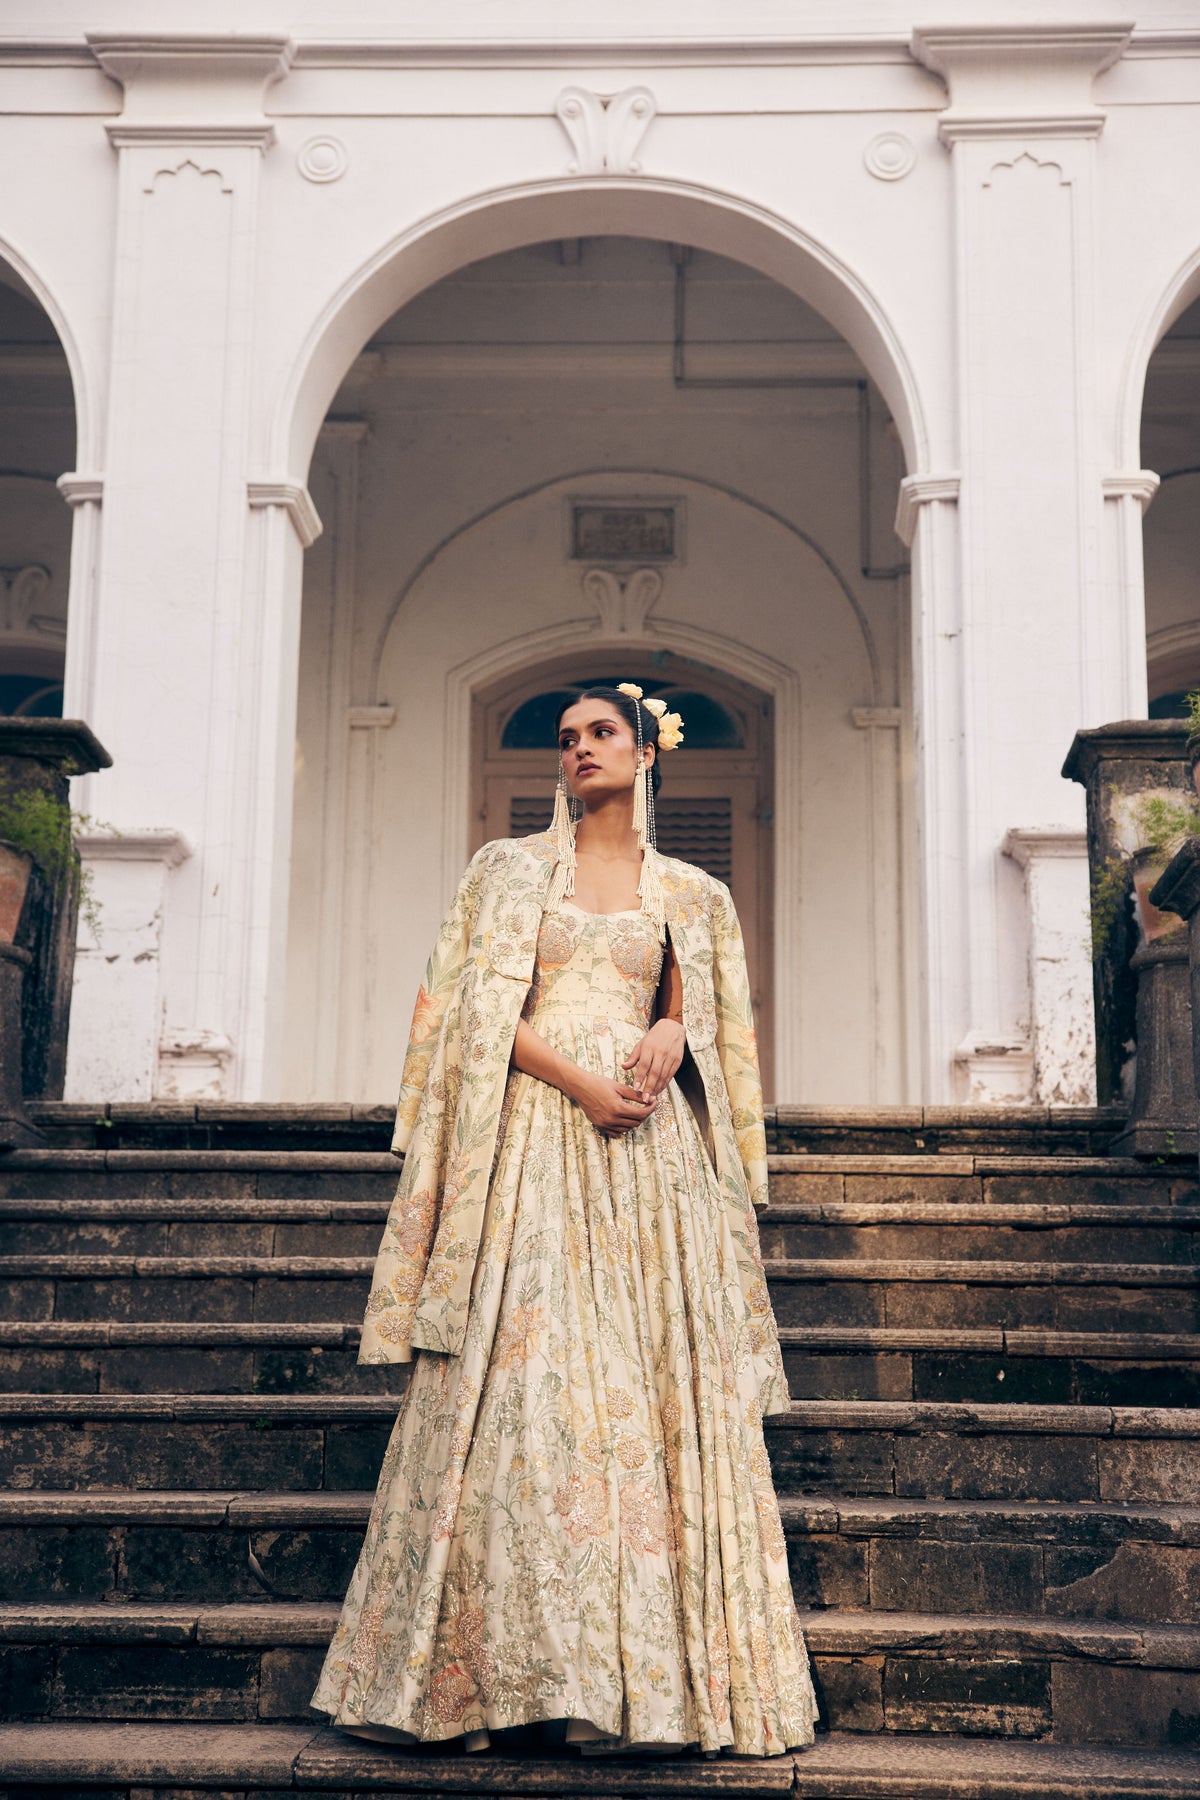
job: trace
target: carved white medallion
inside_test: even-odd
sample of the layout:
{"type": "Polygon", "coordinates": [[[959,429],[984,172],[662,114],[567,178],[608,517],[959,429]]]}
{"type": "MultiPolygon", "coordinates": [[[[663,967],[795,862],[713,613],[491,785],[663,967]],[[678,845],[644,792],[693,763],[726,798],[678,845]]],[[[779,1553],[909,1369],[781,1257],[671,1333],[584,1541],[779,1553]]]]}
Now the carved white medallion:
{"type": "Polygon", "coordinates": [[[576,157],[568,166],[569,174],[640,173],[641,165],[635,157],[657,109],[654,94],[645,86],[633,86],[607,100],[589,90],[574,86],[563,89],[555,102],[556,113],[570,139],[576,157]]]}
{"type": "Polygon", "coordinates": [[[300,173],[306,180],[318,184],[331,183],[341,178],[348,166],[348,154],[344,144],[336,137],[328,135],[320,135],[308,138],[297,153],[297,166],[300,173]]]}
{"type": "Polygon", "coordinates": [[[915,165],[916,153],[912,142],[900,132],[889,131],[877,135],[868,145],[864,153],[864,163],[869,172],[878,179],[886,181],[896,181],[908,175],[915,165]]]}

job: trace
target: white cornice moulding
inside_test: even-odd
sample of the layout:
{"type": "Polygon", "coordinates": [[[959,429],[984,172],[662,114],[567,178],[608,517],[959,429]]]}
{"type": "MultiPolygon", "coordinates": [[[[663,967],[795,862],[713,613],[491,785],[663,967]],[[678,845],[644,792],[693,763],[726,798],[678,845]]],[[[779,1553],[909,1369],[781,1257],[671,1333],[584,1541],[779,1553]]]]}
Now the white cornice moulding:
{"type": "Polygon", "coordinates": [[[919,509],[923,506],[935,502],[957,503],[962,479],[958,473],[907,476],[901,480],[894,526],[896,534],[906,546],[911,547],[915,535],[919,509]]]}
{"type": "Polygon", "coordinates": [[[144,828],[140,829],[105,831],[87,830],[74,833],[74,843],[82,855],[93,861],[124,861],[159,862],[168,867],[175,867],[193,855],[194,847],[185,834],[170,828],[144,828]]]}
{"type": "Polygon", "coordinates": [[[351,730],[380,729],[387,729],[394,723],[396,716],[396,708],[389,705],[363,705],[349,707],[347,714],[348,723],[351,730]]]}
{"type": "MultiPolygon", "coordinates": [[[[294,42],[287,35],[232,35],[92,32],[84,35],[98,67],[123,89],[123,112],[118,124],[128,131],[141,126],[151,133],[170,120],[178,130],[215,128],[224,120],[238,133],[246,129],[248,120],[262,124],[265,90],[289,71],[294,53],[294,42]]],[[[237,135],[231,139],[202,138],[194,141],[246,141],[237,135]]],[[[146,141],[164,141],[151,135],[146,141]]]]}
{"type": "MultiPolygon", "coordinates": [[[[689,65],[809,66],[827,64],[906,64],[911,54],[909,35],[865,32],[846,36],[629,38],[557,40],[483,39],[314,38],[295,42],[292,68],[325,70],[557,66],[564,67],[689,65]]],[[[121,47],[146,42],[126,34],[93,34],[56,37],[0,37],[0,67],[94,68],[99,57],[91,45],[121,47]]],[[[1136,27],[1125,54],[1133,60],[1200,56],[1200,30],[1136,27]]],[[[956,28],[928,27],[919,35],[941,39],[956,28]]],[[[980,28],[1029,36],[1037,27],[980,28]]],[[[212,44],[213,39],[175,39],[174,43],[212,44]]],[[[269,45],[283,40],[270,38],[255,41],[269,45]]],[[[1069,28],[1046,27],[1052,34],[1069,28]]]]}
{"type": "Polygon", "coordinates": [[[57,479],[56,486],[66,502],[72,507],[88,503],[100,504],[103,499],[104,478],[99,475],[82,474],[77,472],[66,472],[57,479]]]}
{"type": "Polygon", "coordinates": [[[1104,130],[1105,114],[1096,107],[1078,112],[1029,115],[1019,112],[1008,112],[993,114],[946,113],[939,120],[938,133],[942,142],[950,146],[960,141],[1074,139],[1097,139],[1104,130]]]}
{"type": "Polygon", "coordinates": [[[1025,868],[1034,858],[1081,859],[1087,856],[1087,835],[1085,830],[1075,827],[1048,825],[1009,829],[1002,843],[1002,852],[1025,868]]]}
{"type": "Polygon", "coordinates": [[[1102,490],[1106,499],[1134,498],[1139,500],[1143,513],[1160,487],[1160,477],[1156,472],[1149,470],[1139,470],[1102,478],[1102,490]]]}
{"type": "Polygon", "coordinates": [[[524,69],[532,67],[589,68],[649,68],[669,66],[789,66],[886,63],[901,66],[909,61],[909,38],[893,33],[866,33],[850,35],[745,37],[651,36],[509,38],[346,39],[313,39],[297,43],[294,62],[296,69],[413,68],[449,69],[472,68],[524,69]]]}
{"type": "Polygon", "coordinates": [[[295,41],[288,35],[239,36],[219,34],[197,34],[85,32],[84,41],[102,70],[124,85],[137,80],[182,79],[186,81],[250,79],[263,84],[286,75],[295,55],[295,41]]]}
{"type": "Polygon", "coordinates": [[[939,121],[939,134],[945,143],[1007,137],[1093,138],[1102,132],[1106,114],[1093,103],[1092,86],[1095,77],[1118,61],[1131,42],[1132,24],[956,25],[917,27],[911,38],[912,56],[947,82],[950,104],[939,121]]]}
{"type": "Polygon", "coordinates": [[[1132,38],[1133,23],[1052,24],[1014,23],[1010,24],[973,24],[915,27],[912,36],[913,53],[927,66],[948,78],[967,61],[998,63],[1026,57],[1077,63],[1095,75],[1117,61],[1132,38]]]}
{"type": "Polygon", "coordinates": [[[252,481],[247,484],[248,505],[256,509],[279,507],[287,511],[300,542],[305,549],[309,548],[321,534],[323,526],[309,492],[303,484],[287,481],[252,481]]]}
{"type": "Polygon", "coordinates": [[[116,149],[142,147],[256,147],[263,153],[273,145],[276,136],[274,124],[252,121],[206,122],[168,119],[131,121],[121,118],[104,126],[110,143],[116,149]]]}

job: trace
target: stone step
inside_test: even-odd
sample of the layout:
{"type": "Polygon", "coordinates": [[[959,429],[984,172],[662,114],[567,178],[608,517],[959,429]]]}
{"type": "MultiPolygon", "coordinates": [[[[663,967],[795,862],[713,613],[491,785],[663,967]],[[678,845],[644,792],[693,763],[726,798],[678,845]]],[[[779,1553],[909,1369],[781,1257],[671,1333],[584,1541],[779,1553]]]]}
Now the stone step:
{"type": "MultiPolygon", "coordinates": [[[[917,1200],[890,1202],[774,1202],[759,1215],[760,1238],[765,1259],[827,1257],[862,1260],[916,1259],[1173,1263],[1200,1263],[1200,1208],[1193,1205],[1078,1201],[1068,1203],[946,1202],[917,1200]]],[[[8,1245],[13,1251],[41,1246],[14,1240],[8,1245]]]]}
{"type": "MultiPolygon", "coordinates": [[[[1200,1506],[1081,1505],[785,1496],[781,1504],[797,1604],[803,1607],[887,1611],[1021,1614],[1059,1618],[1146,1619],[1190,1625],[1200,1617],[1200,1506]]],[[[357,1558],[373,1498],[371,1491],[331,1494],[91,1491],[0,1494],[0,1590],[9,1602],[104,1602],[342,1601],[357,1558]]]]}
{"type": "Polygon", "coordinates": [[[1200,1199],[1195,1162],[1164,1164],[1106,1157],[923,1153],[909,1155],[773,1154],[768,1158],[772,1205],[802,1204],[891,1206],[915,1203],[1058,1206],[1079,1203],[1098,1205],[1145,1204],[1195,1206],[1200,1199]]]}
{"type": "MultiPolygon", "coordinates": [[[[816,1258],[770,1260],[766,1269],[779,1325],[1015,1327],[1190,1333],[1200,1324],[1200,1265],[986,1260],[816,1258]]],[[[0,1303],[10,1318],[253,1321],[361,1320],[373,1257],[236,1256],[0,1255],[0,1303]]]]}
{"type": "Polygon", "coordinates": [[[980,1329],[784,1327],[779,1330],[792,1399],[862,1399],[973,1402],[1005,1401],[1010,1404],[1148,1405],[1191,1408],[1200,1405],[1200,1335],[1180,1333],[1097,1332],[987,1328],[980,1329]]]}
{"type": "Polygon", "coordinates": [[[768,1760],[679,1758],[616,1760],[487,1754],[485,1758],[388,1749],[316,1725],[53,1722],[0,1726],[0,1765],[7,1771],[15,1800],[55,1790],[103,1793],[111,1800],[140,1800],[149,1791],[165,1800],[210,1790],[262,1797],[308,1792],[343,1795],[388,1791],[437,1800],[468,1793],[481,1800],[559,1796],[671,1796],[675,1800],[796,1795],[797,1800],[1195,1800],[1200,1790],[1200,1757],[1188,1749],[1158,1750],[877,1734],[823,1734],[804,1752],[768,1760]]]}
{"type": "MultiPolygon", "coordinates": [[[[388,1105],[200,1101],[188,1103],[34,1103],[32,1114],[53,1145],[88,1149],[153,1148],[240,1148],[388,1150],[395,1110],[388,1105]]],[[[821,1107],[781,1105],[767,1109],[766,1124],[771,1147],[785,1152],[930,1153],[983,1148],[998,1153],[1104,1155],[1126,1122],[1122,1108],[1080,1108],[936,1106],[922,1107],[821,1107]]]]}
{"type": "MultiPolygon", "coordinates": [[[[1004,1154],[993,1149],[956,1153],[773,1153],[769,1160],[773,1194],[779,1202],[901,1203],[916,1200],[968,1203],[1060,1204],[1089,1199],[1094,1203],[1197,1203],[1196,1158],[1147,1162],[1090,1155],[1004,1154]]],[[[9,1152],[0,1161],[0,1196],[11,1199],[196,1198],[249,1198],[355,1200],[392,1197],[401,1165],[388,1151],[281,1149],[265,1146],[254,1148],[55,1149],[9,1152]]]]}
{"type": "MultiPolygon", "coordinates": [[[[765,1422],[779,1492],[943,1498],[1200,1503],[1200,1412],[1191,1409],[807,1400],[765,1422]]],[[[306,1491],[374,1488],[397,1403],[392,1395],[48,1395],[0,1393],[0,1484],[19,1489],[134,1485],[140,1489],[181,1488],[306,1491]]]]}
{"type": "Polygon", "coordinates": [[[0,1195],[16,1199],[46,1197],[62,1201],[92,1198],[224,1199],[250,1197],[339,1201],[390,1200],[394,1194],[401,1166],[397,1158],[387,1152],[255,1149],[251,1150],[120,1150],[68,1149],[7,1152],[0,1160],[0,1195]]]}
{"type": "MultiPolygon", "coordinates": [[[[1200,1403],[1200,1335],[976,1328],[784,1326],[780,1332],[792,1398],[983,1401],[1100,1405],[1194,1406],[1200,1403]]],[[[359,1325],[334,1321],[88,1320],[0,1321],[0,1391],[44,1393],[379,1393],[402,1394],[408,1374],[407,1365],[361,1366],[357,1360],[359,1325]]]]}
{"type": "Polygon", "coordinates": [[[932,1154],[981,1152],[1010,1155],[1104,1156],[1124,1126],[1125,1114],[1121,1108],[935,1106],[911,1107],[842,1106],[828,1107],[779,1104],[768,1111],[769,1146],[777,1152],[820,1154],[932,1154]]]}
{"type": "MultiPolygon", "coordinates": [[[[763,1253],[768,1258],[827,1256],[873,1260],[903,1257],[966,1259],[1172,1263],[1200,1262],[1200,1204],[1112,1197],[1052,1202],[985,1200],[776,1200],[759,1216],[763,1253]]],[[[264,1198],[17,1198],[0,1196],[0,1225],[7,1254],[374,1256],[388,1212],[388,1200],[339,1200],[264,1198]]],[[[1081,1177],[1077,1191],[1089,1193],[1092,1181],[1081,1177]]]]}
{"type": "Polygon", "coordinates": [[[54,1320],[0,1322],[0,1392],[156,1394],[164,1391],[194,1393],[387,1393],[399,1397],[408,1381],[409,1365],[360,1365],[357,1360],[360,1324],[323,1321],[254,1322],[54,1320]]]}
{"type": "MultiPolygon", "coordinates": [[[[986,1736],[1090,1741],[1102,1716],[1106,1742],[1167,1745],[1178,1740],[1179,1720],[1200,1720],[1200,1627],[1032,1617],[828,1610],[801,1612],[826,1726],[836,1731],[943,1731],[986,1736]]],[[[7,1663],[8,1718],[137,1718],[288,1721],[309,1718],[308,1702],[341,1607],[335,1602],[248,1602],[218,1605],[128,1603],[121,1605],[0,1603],[0,1661],[7,1663]]]]}

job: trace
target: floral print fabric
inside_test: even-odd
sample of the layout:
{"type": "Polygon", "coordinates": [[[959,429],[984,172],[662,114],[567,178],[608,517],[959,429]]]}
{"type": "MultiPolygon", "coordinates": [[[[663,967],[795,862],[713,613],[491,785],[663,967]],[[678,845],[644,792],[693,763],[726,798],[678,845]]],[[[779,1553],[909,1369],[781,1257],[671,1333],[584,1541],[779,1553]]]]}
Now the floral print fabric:
{"type": "MultiPolygon", "coordinates": [[[[763,1436],[752,1314],[744,1296],[728,1215],[695,1118],[673,1082],[652,1117],[625,1138],[603,1139],[560,1090],[514,1071],[508,1077],[463,1350],[449,1357],[420,1351],[385,1456],[366,1539],[312,1703],[342,1726],[383,1728],[426,1741],[545,1719],[585,1720],[613,1742],[772,1754],[812,1741],[815,1701],[788,1578],[786,1549],[763,1436]]],[[[523,1013],[565,1055],[615,1079],[650,1018],[663,952],[642,914],[587,915],[569,903],[541,920],[534,977],[523,1013]]]]}

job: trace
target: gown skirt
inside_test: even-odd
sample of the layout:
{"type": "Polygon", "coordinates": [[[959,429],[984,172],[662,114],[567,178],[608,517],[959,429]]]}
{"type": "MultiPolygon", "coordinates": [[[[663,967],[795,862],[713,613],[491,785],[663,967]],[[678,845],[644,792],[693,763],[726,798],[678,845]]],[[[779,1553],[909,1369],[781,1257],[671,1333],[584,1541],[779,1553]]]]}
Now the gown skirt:
{"type": "MultiPolygon", "coordinates": [[[[606,1139],[559,1089],[513,1070],[508,1079],[464,1351],[454,1357],[418,1350],[384,1458],[368,1529],[311,1705],[342,1729],[387,1741],[488,1743],[488,1731],[554,1719],[593,1750],[685,1747],[766,1756],[812,1742],[816,1707],[765,1443],[748,1318],[724,1202],[695,1115],[673,1081],[652,1116],[628,1135],[606,1139]]],[[[525,1015],[539,1033],[575,1062],[617,1080],[651,1013],[663,952],[641,913],[589,915],[567,902],[544,918],[525,1015]]]]}

